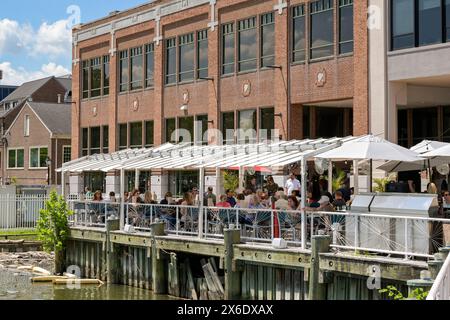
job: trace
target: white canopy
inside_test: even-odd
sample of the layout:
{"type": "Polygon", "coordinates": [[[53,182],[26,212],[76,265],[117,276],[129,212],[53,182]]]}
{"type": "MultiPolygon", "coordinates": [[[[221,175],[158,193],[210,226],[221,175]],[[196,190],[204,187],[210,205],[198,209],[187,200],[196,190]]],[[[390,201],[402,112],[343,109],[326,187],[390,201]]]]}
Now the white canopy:
{"type": "MultiPolygon", "coordinates": [[[[419,161],[413,162],[394,161],[390,161],[377,168],[387,172],[393,172],[416,171],[425,170],[429,168],[439,166],[448,163],[448,161],[437,159],[427,159],[419,161]]],[[[419,154],[423,154],[440,148],[446,146],[450,145],[450,144],[442,142],[425,140],[420,143],[412,147],[410,150],[415,152],[419,154]]]]}
{"type": "Polygon", "coordinates": [[[446,163],[449,163],[450,161],[450,144],[448,144],[448,145],[423,154],[423,157],[428,158],[432,160],[437,160],[446,161],[446,163]]]}
{"type": "Polygon", "coordinates": [[[342,146],[333,150],[321,154],[315,157],[318,158],[329,159],[334,161],[347,160],[386,160],[407,161],[411,162],[416,161],[423,161],[424,159],[420,157],[417,153],[392,143],[382,138],[371,135],[366,136],[346,143],[342,146]]]}

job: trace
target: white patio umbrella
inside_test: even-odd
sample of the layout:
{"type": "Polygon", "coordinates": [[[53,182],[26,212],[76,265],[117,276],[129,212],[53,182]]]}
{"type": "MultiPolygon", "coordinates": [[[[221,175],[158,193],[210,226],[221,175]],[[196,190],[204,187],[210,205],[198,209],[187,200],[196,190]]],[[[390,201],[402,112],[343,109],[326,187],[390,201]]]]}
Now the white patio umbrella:
{"type": "MultiPolygon", "coordinates": [[[[410,162],[421,161],[425,160],[415,152],[390,142],[382,138],[371,135],[369,135],[346,143],[342,146],[333,150],[324,153],[317,156],[316,158],[329,159],[333,161],[354,160],[370,160],[370,181],[372,181],[372,164],[373,160],[386,161],[405,161],[410,162]]],[[[372,191],[372,183],[370,183],[370,191],[372,191]]]]}
{"type": "MultiPolygon", "coordinates": [[[[419,171],[449,163],[447,161],[439,159],[426,159],[414,162],[394,161],[390,161],[378,167],[378,169],[388,172],[419,171]]],[[[425,140],[420,143],[410,148],[410,150],[422,155],[422,154],[441,148],[445,146],[450,146],[450,144],[442,142],[436,141],[425,140]]]]}
{"type": "Polygon", "coordinates": [[[422,156],[425,158],[427,158],[433,161],[433,160],[438,161],[438,160],[443,161],[445,161],[445,163],[449,163],[450,161],[450,144],[449,144],[445,146],[423,154],[422,156]]]}

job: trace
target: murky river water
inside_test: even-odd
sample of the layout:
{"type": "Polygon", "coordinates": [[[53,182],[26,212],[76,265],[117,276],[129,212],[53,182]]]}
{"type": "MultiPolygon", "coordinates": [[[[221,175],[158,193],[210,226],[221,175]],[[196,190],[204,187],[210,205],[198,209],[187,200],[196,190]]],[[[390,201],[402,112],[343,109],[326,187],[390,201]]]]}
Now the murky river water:
{"type": "Polygon", "coordinates": [[[78,288],[71,288],[71,286],[54,286],[51,284],[31,284],[31,274],[9,270],[0,269],[0,300],[169,300],[175,298],[159,295],[155,295],[150,291],[126,286],[114,285],[106,285],[100,286],[94,285],[82,286],[78,288]]]}

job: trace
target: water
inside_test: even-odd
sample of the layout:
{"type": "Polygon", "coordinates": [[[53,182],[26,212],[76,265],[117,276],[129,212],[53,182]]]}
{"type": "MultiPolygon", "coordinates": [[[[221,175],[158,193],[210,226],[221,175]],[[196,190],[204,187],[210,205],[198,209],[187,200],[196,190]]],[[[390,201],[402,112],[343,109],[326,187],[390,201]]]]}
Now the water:
{"type": "Polygon", "coordinates": [[[31,281],[31,275],[23,272],[4,269],[0,269],[0,300],[170,300],[175,298],[163,295],[154,295],[151,291],[142,289],[119,285],[102,285],[104,286],[92,285],[82,286],[78,288],[73,288],[64,285],[60,286],[54,286],[50,283],[40,284],[33,284],[31,281]]]}

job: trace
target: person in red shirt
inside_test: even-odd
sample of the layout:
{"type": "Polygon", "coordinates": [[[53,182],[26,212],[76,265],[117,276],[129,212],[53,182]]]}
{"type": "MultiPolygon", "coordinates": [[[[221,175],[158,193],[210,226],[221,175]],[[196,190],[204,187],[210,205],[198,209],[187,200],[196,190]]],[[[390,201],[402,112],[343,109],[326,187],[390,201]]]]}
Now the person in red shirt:
{"type": "Polygon", "coordinates": [[[216,207],[223,208],[231,208],[231,206],[229,202],[227,202],[228,197],[226,196],[228,195],[221,195],[220,198],[220,203],[219,201],[216,205],[216,207]]]}

